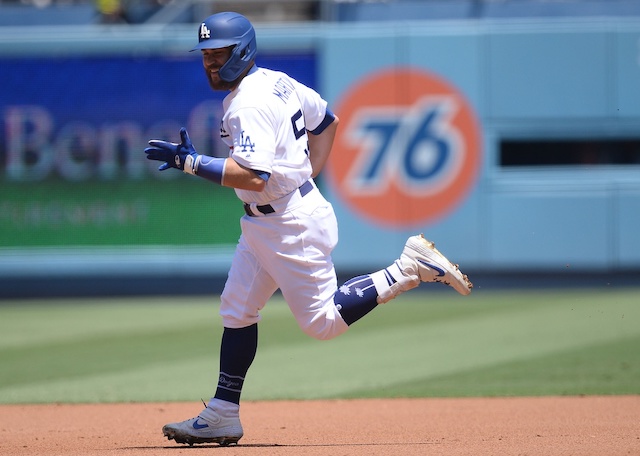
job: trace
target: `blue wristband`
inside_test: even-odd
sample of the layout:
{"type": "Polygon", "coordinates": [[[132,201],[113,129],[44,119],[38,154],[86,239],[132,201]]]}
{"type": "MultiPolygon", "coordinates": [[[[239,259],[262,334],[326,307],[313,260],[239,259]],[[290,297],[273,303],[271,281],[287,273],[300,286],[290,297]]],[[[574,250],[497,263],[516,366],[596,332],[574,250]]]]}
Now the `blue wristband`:
{"type": "MultiPolygon", "coordinates": [[[[217,158],[199,154],[194,163],[190,173],[204,178],[220,185],[222,184],[226,162],[226,158],[217,158]]],[[[185,165],[185,171],[187,168],[185,165]]]]}

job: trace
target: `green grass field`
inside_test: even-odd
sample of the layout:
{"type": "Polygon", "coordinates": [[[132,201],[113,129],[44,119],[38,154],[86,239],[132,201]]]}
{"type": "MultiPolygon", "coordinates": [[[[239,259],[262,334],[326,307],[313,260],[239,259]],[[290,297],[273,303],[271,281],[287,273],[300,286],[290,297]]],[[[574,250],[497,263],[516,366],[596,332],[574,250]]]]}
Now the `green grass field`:
{"type": "MultiPolygon", "coordinates": [[[[640,289],[490,292],[479,290],[464,299],[446,288],[441,291],[411,291],[370,314],[338,339],[322,342],[306,337],[298,328],[284,302],[275,297],[263,312],[258,355],[245,382],[244,400],[376,397],[389,397],[640,394],[640,289]]],[[[0,403],[165,401],[209,399],[215,388],[221,330],[217,297],[156,298],[22,301],[0,303],[0,403]]]]}

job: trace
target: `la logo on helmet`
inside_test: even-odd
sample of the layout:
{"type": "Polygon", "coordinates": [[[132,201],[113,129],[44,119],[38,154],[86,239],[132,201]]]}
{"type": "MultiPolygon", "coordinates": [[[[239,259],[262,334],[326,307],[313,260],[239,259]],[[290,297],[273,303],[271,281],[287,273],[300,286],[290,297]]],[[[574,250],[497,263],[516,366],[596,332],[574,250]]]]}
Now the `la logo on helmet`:
{"type": "Polygon", "coordinates": [[[210,37],[210,31],[207,27],[205,23],[202,23],[200,29],[200,38],[203,39],[209,39],[210,37]]]}

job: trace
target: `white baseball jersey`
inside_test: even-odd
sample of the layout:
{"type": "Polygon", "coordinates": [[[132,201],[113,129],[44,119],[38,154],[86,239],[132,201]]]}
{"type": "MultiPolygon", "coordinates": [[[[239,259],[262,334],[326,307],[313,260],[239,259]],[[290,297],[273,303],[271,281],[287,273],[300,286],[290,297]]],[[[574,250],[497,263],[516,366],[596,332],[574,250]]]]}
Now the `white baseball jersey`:
{"type": "Polygon", "coordinates": [[[231,149],[230,153],[235,161],[252,170],[267,172],[271,175],[263,192],[235,189],[238,196],[243,202],[263,204],[276,200],[290,193],[310,178],[312,170],[308,156],[306,128],[312,131],[321,123],[325,116],[327,104],[318,93],[298,82],[284,73],[261,68],[254,68],[242,81],[237,89],[231,92],[223,101],[224,113],[221,128],[221,138],[231,149]]]}
{"type": "Polygon", "coordinates": [[[348,329],[333,301],[338,282],[330,255],[338,240],[337,222],[332,206],[317,189],[311,178],[312,169],[308,154],[307,128],[312,132],[325,119],[327,104],[317,92],[299,83],[283,73],[255,67],[224,100],[225,113],[222,120],[221,137],[231,149],[230,156],[240,164],[255,171],[271,173],[263,193],[236,189],[239,198],[246,203],[271,206],[274,210],[264,215],[252,210],[253,216],[246,215],[241,218],[242,232],[222,295],[220,312],[225,328],[242,328],[258,322],[261,318],[259,313],[276,290],[280,289],[300,327],[311,337],[330,340],[348,329]]]}

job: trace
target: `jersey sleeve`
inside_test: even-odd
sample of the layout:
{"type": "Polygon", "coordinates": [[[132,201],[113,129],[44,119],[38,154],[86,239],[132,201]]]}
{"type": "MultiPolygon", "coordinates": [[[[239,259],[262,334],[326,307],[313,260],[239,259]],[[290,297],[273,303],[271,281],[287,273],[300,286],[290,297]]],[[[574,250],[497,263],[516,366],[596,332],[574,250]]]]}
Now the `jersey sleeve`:
{"type": "Polygon", "coordinates": [[[271,173],[275,154],[275,137],[272,119],[265,111],[258,108],[242,108],[230,114],[227,120],[228,132],[231,137],[231,156],[237,163],[258,173],[271,173]]]}
{"type": "Polygon", "coordinates": [[[302,108],[307,129],[307,130],[312,131],[316,130],[323,122],[327,114],[327,102],[314,90],[300,83],[297,83],[298,85],[296,89],[302,108]]]}

